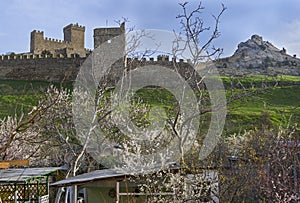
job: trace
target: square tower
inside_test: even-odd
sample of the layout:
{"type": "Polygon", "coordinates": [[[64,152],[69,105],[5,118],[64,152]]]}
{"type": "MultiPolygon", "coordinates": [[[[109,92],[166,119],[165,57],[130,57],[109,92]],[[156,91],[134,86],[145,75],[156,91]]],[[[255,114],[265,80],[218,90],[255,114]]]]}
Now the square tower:
{"type": "Polygon", "coordinates": [[[69,42],[71,42],[74,49],[83,50],[84,48],[84,41],[85,27],[77,24],[70,24],[63,28],[64,36],[64,41],[69,42]]]}
{"type": "Polygon", "coordinates": [[[31,33],[30,44],[30,52],[34,54],[39,54],[45,49],[44,42],[44,32],[42,31],[33,30],[31,33]]]}

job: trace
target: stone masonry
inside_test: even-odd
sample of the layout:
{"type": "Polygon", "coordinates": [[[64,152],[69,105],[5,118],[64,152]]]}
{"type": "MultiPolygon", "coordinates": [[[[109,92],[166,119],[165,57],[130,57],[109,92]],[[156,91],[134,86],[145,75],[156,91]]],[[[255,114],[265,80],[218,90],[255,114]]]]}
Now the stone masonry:
{"type": "Polygon", "coordinates": [[[85,27],[77,24],[70,24],[63,28],[64,36],[64,40],[53,39],[44,37],[44,32],[42,31],[33,30],[31,33],[30,44],[30,53],[33,54],[50,54],[54,55],[61,54],[65,56],[66,57],[70,57],[72,53],[81,57],[85,57],[89,52],[84,46],[84,41],[85,27]]]}

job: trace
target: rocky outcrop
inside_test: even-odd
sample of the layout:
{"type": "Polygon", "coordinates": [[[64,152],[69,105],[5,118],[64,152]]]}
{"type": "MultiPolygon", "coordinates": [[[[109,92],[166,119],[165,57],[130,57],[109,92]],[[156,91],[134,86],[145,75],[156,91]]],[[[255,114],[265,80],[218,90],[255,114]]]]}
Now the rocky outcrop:
{"type": "Polygon", "coordinates": [[[271,43],[267,41],[264,41],[262,37],[257,35],[253,35],[250,39],[245,42],[241,42],[238,47],[234,54],[230,57],[221,59],[217,61],[217,66],[223,74],[245,74],[249,73],[256,74],[269,74],[274,75],[278,74],[295,75],[300,75],[300,59],[295,56],[291,56],[287,54],[285,48],[279,49],[271,43]]]}

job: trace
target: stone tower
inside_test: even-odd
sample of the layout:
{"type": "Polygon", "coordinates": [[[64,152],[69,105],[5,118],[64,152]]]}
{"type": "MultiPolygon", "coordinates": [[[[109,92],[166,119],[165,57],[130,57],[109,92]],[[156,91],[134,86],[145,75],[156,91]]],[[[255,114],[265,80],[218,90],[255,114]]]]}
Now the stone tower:
{"type": "Polygon", "coordinates": [[[37,53],[39,54],[42,50],[43,52],[44,47],[42,46],[44,43],[44,32],[42,31],[33,30],[31,33],[30,44],[30,52],[33,53],[37,53]]]}
{"type": "Polygon", "coordinates": [[[67,42],[71,42],[74,49],[78,49],[80,50],[84,49],[84,41],[85,27],[77,24],[69,24],[63,28],[64,36],[64,41],[67,42]]]}
{"type": "MultiPolygon", "coordinates": [[[[106,80],[99,83],[108,84],[112,86],[116,85],[118,81],[119,81],[123,74],[124,67],[126,67],[125,48],[126,41],[125,30],[125,23],[121,23],[120,27],[98,28],[94,29],[94,47],[93,56],[95,56],[93,64],[97,67],[97,63],[101,63],[103,61],[96,57],[102,54],[104,50],[105,54],[107,51],[107,56],[106,54],[102,55],[108,59],[102,59],[105,61],[109,61],[112,59],[114,60],[114,64],[110,67],[109,71],[106,75],[106,80]],[[99,49],[97,49],[102,43],[104,46],[99,49]],[[101,49],[107,47],[109,51],[101,49]],[[113,38],[118,37],[117,40],[113,38]]],[[[101,64],[98,65],[101,67],[101,64]]]]}
{"type": "Polygon", "coordinates": [[[113,38],[115,37],[123,34],[124,36],[124,51],[125,49],[125,23],[123,23],[119,26],[121,27],[102,28],[98,28],[94,29],[94,49],[95,49],[103,43],[108,42],[113,38]]]}

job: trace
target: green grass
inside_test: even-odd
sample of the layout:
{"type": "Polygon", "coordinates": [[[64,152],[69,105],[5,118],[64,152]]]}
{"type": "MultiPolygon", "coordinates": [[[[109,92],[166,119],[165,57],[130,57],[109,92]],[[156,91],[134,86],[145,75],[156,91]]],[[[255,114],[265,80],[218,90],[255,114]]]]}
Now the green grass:
{"type": "MultiPolygon", "coordinates": [[[[43,95],[44,92],[46,91],[50,84],[57,86],[62,85],[58,83],[51,83],[47,82],[43,81],[36,81],[14,80],[0,80],[0,118],[3,118],[7,116],[20,115],[22,113],[26,114],[31,111],[33,106],[36,106],[43,95]]],[[[67,88],[71,88],[72,84],[71,83],[61,84],[67,88]]]]}
{"type": "Polygon", "coordinates": [[[256,115],[263,110],[271,110],[275,111],[282,112],[286,111],[287,112],[297,111],[300,104],[300,86],[288,86],[284,87],[277,87],[265,90],[261,92],[254,96],[246,97],[234,102],[230,107],[232,108],[231,112],[237,114],[251,114],[256,115]]]}
{"type": "Polygon", "coordinates": [[[239,100],[232,103],[228,105],[229,113],[227,123],[227,132],[234,132],[239,131],[242,129],[248,129],[258,125],[260,119],[263,111],[268,113],[273,124],[277,126],[281,125],[286,126],[289,124],[295,124],[299,123],[300,119],[300,86],[294,85],[296,86],[277,87],[269,89],[258,94],[254,96],[249,97],[245,97],[239,100]]]}
{"type": "MultiPolygon", "coordinates": [[[[244,97],[234,102],[228,103],[228,113],[224,132],[228,134],[237,132],[257,126],[261,118],[262,112],[268,112],[274,125],[286,125],[291,121],[293,123],[299,123],[300,119],[300,76],[287,76],[267,77],[258,75],[239,78],[239,81],[244,85],[249,88],[248,91],[254,91],[261,86],[262,83],[269,84],[269,88],[259,93],[254,96],[244,97]],[[275,87],[271,87],[279,81],[280,83],[275,87]],[[255,88],[251,87],[255,84],[255,88]]],[[[51,83],[39,81],[18,81],[0,80],[0,118],[2,118],[9,115],[20,114],[20,112],[28,113],[32,107],[37,105],[43,93],[51,83]]],[[[137,91],[134,97],[137,100],[143,101],[151,106],[158,106],[163,108],[172,115],[177,111],[178,103],[173,95],[165,89],[152,87],[148,87],[137,91]]],[[[243,91],[242,88],[230,90],[230,77],[222,77],[222,78],[227,89],[227,96],[231,93],[237,94],[243,91]]],[[[63,85],[70,89],[73,84],[69,83],[63,85]]],[[[58,86],[61,84],[53,84],[58,86]]]]}
{"type": "Polygon", "coordinates": [[[227,88],[231,88],[233,84],[233,88],[239,87],[237,88],[241,88],[243,87],[239,84],[241,83],[245,88],[259,88],[267,86],[285,86],[296,85],[300,85],[300,77],[298,76],[291,76],[283,75],[275,76],[255,75],[248,75],[244,76],[241,76],[232,78],[228,76],[221,76],[223,82],[225,87],[227,88]]]}
{"type": "Polygon", "coordinates": [[[44,81],[36,81],[16,80],[0,80],[0,95],[26,95],[39,94],[43,93],[47,89],[50,84],[52,84],[58,87],[61,85],[67,88],[72,88],[72,84],[71,82],[62,84],[58,83],[51,83],[44,81]]]}
{"type": "MultiPolygon", "coordinates": [[[[259,126],[263,112],[267,112],[270,116],[270,119],[274,126],[282,125],[284,127],[299,123],[300,119],[300,85],[294,85],[292,86],[288,86],[268,88],[256,94],[247,97],[243,97],[233,102],[229,102],[227,107],[228,111],[224,132],[226,134],[236,133],[259,126]]],[[[145,89],[138,91],[136,95],[142,101],[153,106],[159,106],[164,108],[167,110],[175,110],[171,108],[178,105],[176,100],[172,94],[165,89],[145,88],[145,89]]],[[[236,94],[240,94],[244,90],[238,89],[233,91],[236,94]]],[[[253,93],[259,89],[250,89],[253,93]]],[[[231,91],[227,90],[227,95],[229,95],[231,91]]],[[[202,128],[205,128],[206,124],[202,124],[202,128]]],[[[203,120],[207,119],[206,117],[202,116],[203,120]]],[[[294,81],[297,78],[291,77],[294,81]]],[[[170,112],[174,114],[174,111],[170,112]]]]}
{"type": "Polygon", "coordinates": [[[9,115],[11,116],[16,115],[21,115],[21,112],[24,112],[25,114],[31,111],[33,107],[33,106],[37,106],[40,95],[0,95],[0,118],[3,118],[9,115]]]}
{"type": "MultiPolygon", "coordinates": [[[[248,75],[244,76],[236,77],[234,78],[239,79],[243,82],[260,82],[264,81],[269,82],[279,81],[290,82],[300,82],[300,77],[298,76],[281,75],[275,76],[256,75],[255,75],[248,75]]],[[[230,77],[228,76],[221,76],[221,77],[224,82],[228,82],[230,81],[230,77]]]]}
{"type": "Polygon", "coordinates": [[[142,102],[147,104],[151,106],[156,106],[164,108],[166,111],[172,114],[174,114],[178,106],[178,103],[175,97],[172,93],[165,89],[153,87],[146,87],[148,88],[144,88],[137,91],[134,97],[136,101],[140,100],[142,102]]]}

